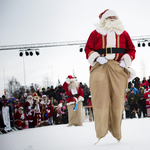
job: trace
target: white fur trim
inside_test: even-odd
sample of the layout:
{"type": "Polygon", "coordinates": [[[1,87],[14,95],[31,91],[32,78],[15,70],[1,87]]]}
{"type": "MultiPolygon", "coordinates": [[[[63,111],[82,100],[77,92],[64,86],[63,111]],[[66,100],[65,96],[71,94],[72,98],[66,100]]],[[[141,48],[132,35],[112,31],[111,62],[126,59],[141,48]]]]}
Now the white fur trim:
{"type": "MultiPolygon", "coordinates": [[[[108,31],[108,30],[98,27],[96,29],[97,32],[103,35],[106,35],[108,31]]],[[[114,30],[117,35],[121,35],[122,34],[124,30],[121,30],[113,29],[113,32],[114,30]]]]}
{"type": "Polygon", "coordinates": [[[66,82],[68,84],[70,84],[70,81],[67,77],[66,82]]]}
{"type": "Polygon", "coordinates": [[[93,66],[98,62],[94,62],[95,58],[100,56],[99,53],[95,52],[94,52],[89,56],[88,61],[91,66],[93,66]]]}
{"type": "MultiPolygon", "coordinates": [[[[112,29],[108,31],[107,36],[107,40],[106,38],[107,42],[105,43],[107,43],[106,47],[116,47],[116,37],[115,33],[112,29]]],[[[114,59],[115,58],[115,54],[106,54],[105,58],[108,59],[114,59]]]]}
{"type": "Polygon", "coordinates": [[[108,9],[110,10],[108,10],[102,15],[101,19],[104,19],[111,16],[117,16],[115,17],[119,18],[117,14],[114,10],[108,9]]]}
{"type": "Polygon", "coordinates": [[[40,104],[44,104],[44,103],[43,99],[40,103],[40,104]]]}
{"type": "Polygon", "coordinates": [[[128,68],[126,69],[130,72],[129,73],[128,81],[131,81],[136,75],[136,73],[134,69],[132,68],[128,68]]]}
{"type": "Polygon", "coordinates": [[[76,103],[74,102],[71,102],[67,103],[67,105],[71,105],[76,103]]]}
{"type": "Polygon", "coordinates": [[[61,102],[58,106],[58,107],[62,107],[62,103],[61,102]]]}
{"type": "Polygon", "coordinates": [[[84,101],[84,98],[81,96],[79,96],[78,100],[80,101],[84,101]]]}
{"type": "Polygon", "coordinates": [[[130,56],[127,54],[126,54],[122,56],[121,60],[124,60],[126,65],[126,68],[130,67],[132,64],[132,62],[130,56]]]}

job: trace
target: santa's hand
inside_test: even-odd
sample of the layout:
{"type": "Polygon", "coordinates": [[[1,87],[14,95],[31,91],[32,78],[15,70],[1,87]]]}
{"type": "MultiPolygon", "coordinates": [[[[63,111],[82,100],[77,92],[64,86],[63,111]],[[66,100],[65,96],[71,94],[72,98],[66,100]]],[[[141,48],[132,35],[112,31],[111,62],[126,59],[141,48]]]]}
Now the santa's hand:
{"type": "Polygon", "coordinates": [[[119,65],[124,68],[126,67],[125,61],[123,60],[121,60],[119,65]]]}
{"type": "Polygon", "coordinates": [[[31,108],[31,106],[28,106],[29,111],[31,108]]]}
{"type": "Polygon", "coordinates": [[[65,83],[70,84],[70,80],[67,76],[66,81],[67,82],[65,83]]]}
{"type": "Polygon", "coordinates": [[[24,120],[24,115],[22,114],[20,118],[23,120],[24,120]]]}
{"type": "Polygon", "coordinates": [[[27,126],[28,125],[28,121],[25,121],[25,125],[27,126]]]}
{"type": "Polygon", "coordinates": [[[106,63],[107,63],[108,60],[104,57],[100,57],[100,56],[95,60],[102,65],[106,63]]]}

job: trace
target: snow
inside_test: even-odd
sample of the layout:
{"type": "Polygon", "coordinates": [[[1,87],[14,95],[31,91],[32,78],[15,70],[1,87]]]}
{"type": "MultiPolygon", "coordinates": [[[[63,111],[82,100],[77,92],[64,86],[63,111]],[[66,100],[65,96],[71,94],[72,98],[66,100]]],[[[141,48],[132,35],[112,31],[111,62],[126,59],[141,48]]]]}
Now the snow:
{"type": "Polygon", "coordinates": [[[71,126],[72,127],[67,127],[67,125],[57,125],[42,127],[31,129],[26,129],[19,131],[11,132],[6,134],[0,135],[0,149],[3,150],[92,150],[133,150],[150,149],[149,141],[150,129],[149,131],[150,125],[150,118],[142,118],[138,119],[134,118],[135,119],[123,119],[122,122],[122,138],[120,142],[119,142],[109,133],[103,138],[95,145],[94,145],[98,140],[95,133],[94,122],[85,122],[84,121],[83,126],[79,127],[71,126]]]}

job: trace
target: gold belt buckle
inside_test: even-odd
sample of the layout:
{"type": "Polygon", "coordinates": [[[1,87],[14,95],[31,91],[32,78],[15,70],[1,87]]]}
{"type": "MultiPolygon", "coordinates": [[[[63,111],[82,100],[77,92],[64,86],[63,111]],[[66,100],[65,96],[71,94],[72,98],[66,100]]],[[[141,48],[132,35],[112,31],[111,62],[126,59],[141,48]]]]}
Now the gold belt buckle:
{"type": "Polygon", "coordinates": [[[106,47],[106,54],[107,54],[107,49],[110,48],[111,53],[108,53],[108,54],[112,54],[112,47],[106,47]]]}

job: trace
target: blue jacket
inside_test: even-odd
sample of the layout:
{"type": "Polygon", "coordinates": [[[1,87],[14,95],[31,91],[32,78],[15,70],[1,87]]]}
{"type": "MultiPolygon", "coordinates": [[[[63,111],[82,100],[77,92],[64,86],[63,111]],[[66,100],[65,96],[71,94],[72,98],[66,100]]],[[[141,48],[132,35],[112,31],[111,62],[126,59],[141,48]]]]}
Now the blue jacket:
{"type": "Polygon", "coordinates": [[[136,88],[134,87],[129,89],[131,90],[129,91],[133,90],[134,92],[134,94],[138,94],[139,92],[140,91],[136,88]]]}

